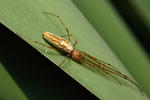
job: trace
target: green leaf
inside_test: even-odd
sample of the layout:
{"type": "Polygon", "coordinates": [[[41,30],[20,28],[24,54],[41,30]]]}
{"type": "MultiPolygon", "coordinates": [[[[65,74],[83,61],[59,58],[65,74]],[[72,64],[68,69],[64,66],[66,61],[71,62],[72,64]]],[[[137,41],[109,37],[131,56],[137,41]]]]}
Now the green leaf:
{"type": "Polygon", "coordinates": [[[15,82],[9,74],[5,69],[3,64],[0,62],[0,99],[3,100],[28,100],[25,95],[21,90],[16,84],[15,82]]]}
{"type": "Polygon", "coordinates": [[[146,77],[149,75],[150,71],[150,67],[149,59],[147,55],[139,44],[135,37],[133,37],[131,30],[130,30],[115,10],[115,9],[109,1],[101,0],[103,1],[95,0],[91,0],[93,1],[88,0],[88,2],[86,1],[82,1],[82,2],[78,0],[74,0],[75,3],[82,12],[93,26],[99,34],[99,35],[103,37],[103,38],[113,50],[115,53],[123,63],[128,70],[133,76],[145,91],[150,97],[150,90],[149,83],[150,85],[149,77],[146,77]],[[100,10],[95,10],[98,9],[100,10]],[[90,5],[90,9],[89,7],[90,5]]]}
{"type": "MultiPolygon", "coordinates": [[[[43,39],[41,33],[47,31],[52,32],[59,36],[65,35],[65,31],[58,19],[53,16],[45,15],[41,12],[45,11],[49,11],[60,16],[68,28],[74,39],[78,41],[76,48],[86,52],[95,57],[110,63],[113,65],[123,73],[131,77],[122,64],[105,42],[96,31],[89,23],[82,14],[73,3],[69,0],[32,0],[28,1],[14,0],[1,0],[0,7],[1,8],[0,13],[1,13],[0,17],[0,21],[9,28],[13,31],[19,36],[31,45],[49,59],[57,65],[61,64],[59,63],[66,57],[56,50],[51,50],[37,44],[30,40],[35,40],[48,45],[43,39]]],[[[123,84],[121,86],[114,80],[110,78],[105,77],[103,74],[93,70],[87,66],[80,64],[72,59],[68,59],[60,68],[72,77],[99,98],[103,100],[147,100],[146,96],[144,96],[140,93],[136,87],[127,81],[120,79],[123,84]]]]}

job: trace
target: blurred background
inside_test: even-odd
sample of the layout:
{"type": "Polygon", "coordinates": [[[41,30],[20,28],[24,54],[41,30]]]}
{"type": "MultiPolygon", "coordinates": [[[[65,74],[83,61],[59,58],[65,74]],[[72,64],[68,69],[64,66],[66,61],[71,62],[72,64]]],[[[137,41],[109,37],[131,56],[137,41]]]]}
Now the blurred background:
{"type": "Polygon", "coordinates": [[[128,26],[132,31],[132,32],[136,38],[138,40],[140,44],[144,49],[148,55],[149,57],[150,55],[150,25],[149,20],[150,16],[146,16],[146,14],[148,14],[150,13],[146,13],[150,11],[149,4],[150,3],[149,0],[145,0],[141,1],[139,0],[135,0],[135,5],[134,2],[131,2],[128,0],[123,1],[119,0],[110,0],[110,1],[114,6],[115,8],[122,18],[124,20],[128,26]],[[139,4],[141,5],[138,5],[139,4]],[[145,15],[144,14],[145,12],[145,15]]]}

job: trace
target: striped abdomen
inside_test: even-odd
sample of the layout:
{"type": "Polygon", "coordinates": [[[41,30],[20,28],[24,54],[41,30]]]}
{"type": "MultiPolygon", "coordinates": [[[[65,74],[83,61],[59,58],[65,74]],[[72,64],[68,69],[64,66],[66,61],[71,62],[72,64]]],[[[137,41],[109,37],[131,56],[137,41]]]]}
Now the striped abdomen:
{"type": "Polygon", "coordinates": [[[43,36],[49,43],[53,45],[57,48],[62,50],[67,53],[71,53],[73,51],[73,47],[71,43],[68,41],[58,36],[48,32],[43,32],[43,36]]]}

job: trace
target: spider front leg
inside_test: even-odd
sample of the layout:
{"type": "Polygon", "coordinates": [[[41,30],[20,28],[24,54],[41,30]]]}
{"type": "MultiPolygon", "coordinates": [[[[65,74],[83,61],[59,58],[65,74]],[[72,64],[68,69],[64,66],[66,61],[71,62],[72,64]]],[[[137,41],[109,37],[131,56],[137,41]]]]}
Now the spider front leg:
{"type": "Polygon", "coordinates": [[[58,18],[58,19],[65,29],[66,31],[66,33],[68,37],[68,41],[70,41],[70,35],[69,30],[63,22],[61,18],[57,15],[50,12],[42,12],[45,14],[49,14],[54,16],[58,18]]]}

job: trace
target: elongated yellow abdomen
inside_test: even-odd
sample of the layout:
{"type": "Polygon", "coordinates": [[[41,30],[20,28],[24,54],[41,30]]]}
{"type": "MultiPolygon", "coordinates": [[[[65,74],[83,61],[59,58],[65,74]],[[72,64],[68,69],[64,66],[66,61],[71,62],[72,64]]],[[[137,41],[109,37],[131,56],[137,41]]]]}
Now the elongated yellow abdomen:
{"type": "Polygon", "coordinates": [[[68,41],[58,36],[48,32],[43,32],[43,37],[51,44],[57,48],[62,50],[67,53],[71,53],[73,51],[73,47],[71,43],[68,41]]]}

